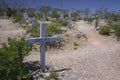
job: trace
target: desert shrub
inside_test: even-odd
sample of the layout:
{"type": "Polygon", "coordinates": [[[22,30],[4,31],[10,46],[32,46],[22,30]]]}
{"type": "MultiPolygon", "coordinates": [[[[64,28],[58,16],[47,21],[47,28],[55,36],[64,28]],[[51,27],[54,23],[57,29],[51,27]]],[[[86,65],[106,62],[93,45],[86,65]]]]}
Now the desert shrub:
{"type": "Polygon", "coordinates": [[[26,44],[24,39],[19,40],[13,39],[8,39],[8,44],[4,43],[2,48],[0,48],[0,80],[19,80],[26,79],[30,77],[30,72],[23,64],[23,60],[26,55],[28,55],[29,51],[31,50],[31,46],[27,44],[26,44]]]}
{"type": "Polygon", "coordinates": [[[40,35],[40,24],[38,23],[34,24],[33,24],[31,32],[31,36],[34,37],[39,37],[40,35]]]}
{"type": "Polygon", "coordinates": [[[46,79],[44,80],[50,80],[50,76],[48,76],[44,78],[46,79]]]}
{"type": "Polygon", "coordinates": [[[51,15],[52,18],[54,18],[58,19],[60,17],[60,13],[59,15],[57,11],[53,11],[51,15]]]}
{"type": "Polygon", "coordinates": [[[17,10],[16,9],[8,8],[6,10],[6,14],[9,18],[10,17],[14,15],[16,15],[17,10]]]}
{"type": "Polygon", "coordinates": [[[65,34],[65,37],[70,37],[70,34],[65,34]]]}
{"type": "Polygon", "coordinates": [[[77,13],[73,13],[71,14],[72,18],[73,21],[77,21],[77,13]]]}
{"type": "Polygon", "coordinates": [[[104,26],[100,26],[99,31],[100,34],[105,35],[109,35],[110,31],[111,31],[111,27],[106,25],[104,26]]]}
{"type": "Polygon", "coordinates": [[[47,24],[46,30],[47,36],[52,36],[52,35],[60,33],[62,31],[60,29],[61,25],[57,23],[49,23],[51,24],[47,24]]]}
{"type": "Polygon", "coordinates": [[[37,13],[35,17],[39,20],[42,20],[42,14],[41,13],[37,13]]]}
{"type": "Polygon", "coordinates": [[[114,30],[114,34],[115,34],[119,42],[120,36],[120,24],[113,24],[111,25],[113,30],[114,30]]]}
{"type": "Polygon", "coordinates": [[[50,75],[46,77],[45,76],[45,80],[49,80],[57,78],[58,76],[57,72],[50,72],[50,75]]]}
{"type": "Polygon", "coordinates": [[[61,25],[62,26],[66,26],[67,22],[66,20],[58,20],[54,22],[57,23],[61,25]]]}
{"type": "Polygon", "coordinates": [[[51,72],[50,74],[50,78],[53,79],[57,77],[58,76],[57,72],[51,72]]]}
{"type": "Polygon", "coordinates": [[[75,42],[74,41],[74,46],[78,46],[79,45],[75,42]]]}
{"type": "Polygon", "coordinates": [[[94,18],[90,17],[92,18],[88,18],[88,22],[90,22],[90,23],[94,21],[94,18]]]}
{"type": "Polygon", "coordinates": [[[67,18],[68,16],[68,14],[64,14],[64,18],[67,18]]]}
{"type": "Polygon", "coordinates": [[[74,47],[74,50],[77,50],[77,47],[74,47]]]}
{"type": "Polygon", "coordinates": [[[18,22],[23,19],[23,16],[20,14],[16,14],[18,15],[13,15],[12,18],[14,23],[18,22]]]}

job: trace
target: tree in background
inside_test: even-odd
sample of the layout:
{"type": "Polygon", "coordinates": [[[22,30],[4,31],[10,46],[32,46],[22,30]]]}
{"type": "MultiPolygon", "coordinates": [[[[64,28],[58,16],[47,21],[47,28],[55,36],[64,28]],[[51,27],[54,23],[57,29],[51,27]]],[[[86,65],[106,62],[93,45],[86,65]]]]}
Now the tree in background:
{"type": "Polygon", "coordinates": [[[29,15],[29,17],[31,17],[35,16],[35,8],[27,8],[26,11],[29,15]]]}
{"type": "Polygon", "coordinates": [[[61,10],[58,8],[53,8],[52,11],[51,17],[54,18],[58,19],[60,16],[59,11],[61,10]]]}
{"type": "Polygon", "coordinates": [[[4,13],[6,10],[8,6],[8,4],[4,1],[6,0],[0,0],[0,16],[4,15],[4,13]]]}
{"type": "Polygon", "coordinates": [[[79,18],[80,20],[80,15],[81,11],[78,9],[79,10],[76,10],[78,20],[79,18]]]}
{"type": "Polygon", "coordinates": [[[16,15],[16,9],[7,8],[6,13],[6,15],[9,17],[13,17],[11,16],[16,15]]]}
{"type": "Polygon", "coordinates": [[[96,14],[99,18],[104,19],[108,16],[110,11],[106,8],[102,7],[104,8],[97,9],[95,13],[95,16],[96,14]]]}
{"type": "Polygon", "coordinates": [[[72,18],[73,21],[77,21],[77,13],[76,12],[72,12],[71,17],[72,15],[73,20],[72,18]]]}
{"type": "Polygon", "coordinates": [[[89,8],[85,8],[87,9],[84,9],[84,15],[86,21],[89,17],[90,13],[90,9],[89,8]]]}

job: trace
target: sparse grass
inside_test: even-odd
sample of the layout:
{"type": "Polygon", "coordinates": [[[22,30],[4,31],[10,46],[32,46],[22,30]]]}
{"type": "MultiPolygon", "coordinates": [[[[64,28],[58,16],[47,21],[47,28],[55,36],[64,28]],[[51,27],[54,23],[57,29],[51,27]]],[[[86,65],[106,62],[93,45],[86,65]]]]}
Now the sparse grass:
{"type": "Polygon", "coordinates": [[[78,46],[79,45],[75,42],[74,41],[74,46],[78,46]]]}
{"type": "Polygon", "coordinates": [[[77,47],[74,47],[74,50],[77,50],[77,47]]]}
{"type": "Polygon", "coordinates": [[[50,78],[53,79],[57,77],[58,77],[58,76],[57,72],[51,72],[50,74],[50,78]]]}
{"type": "Polygon", "coordinates": [[[44,79],[46,80],[50,80],[50,76],[48,76],[44,79]]]}
{"type": "Polygon", "coordinates": [[[57,72],[51,72],[50,75],[45,78],[45,80],[49,80],[57,78],[58,76],[57,72]]]}
{"type": "Polygon", "coordinates": [[[69,34],[65,34],[65,37],[70,37],[70,35],[69,34]]]}

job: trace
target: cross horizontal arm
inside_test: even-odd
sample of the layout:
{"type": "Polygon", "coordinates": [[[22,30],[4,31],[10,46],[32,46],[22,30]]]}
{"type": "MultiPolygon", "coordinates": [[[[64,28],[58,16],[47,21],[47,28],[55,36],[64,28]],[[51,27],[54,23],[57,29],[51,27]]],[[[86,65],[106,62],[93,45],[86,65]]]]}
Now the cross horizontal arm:
{"type": "Polygon", "coordinates": [[[41,42],[43,40],[40,38],[28,38],[26,41],[26,43],[31,44],[38,42],[41,42]]]}
{"type": "Polygon", "coordinates": [[[59,40],[58,39],[58,37],[56,36],[52,36],[54,37],[47,37],[43,40],[45,40],[45,42],[50,42],[59,40]]]}
{"type": "Polygon", "coordinates": [[[58,37],[56,36],[52,36],[54,37],[48,37],[36,38],[29,38],[25,41],[29,44],[32,44],[37,42],[41,42],[39,43],[44,42],[50,42],[58,40],[58,37]]]}

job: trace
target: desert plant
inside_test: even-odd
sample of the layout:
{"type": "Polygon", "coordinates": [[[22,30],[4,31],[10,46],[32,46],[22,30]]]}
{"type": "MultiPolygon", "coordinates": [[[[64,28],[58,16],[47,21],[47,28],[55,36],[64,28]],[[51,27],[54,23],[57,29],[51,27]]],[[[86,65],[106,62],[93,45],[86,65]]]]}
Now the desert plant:
{"type": "Polygon", "coordinates": [[[54,22],[57,23],[61,25],[62,26],[66,26],[67,22],[66,20],[60,19],[62,20],[58,20],[54,22]]]}
{"type": "Polygon", "coordinates": [[[65,37],[70,37],[70,34],[65,34],[65,37]]]}
{"type": "Polygon", "coordinates": [[[75,42],[74,41],[74,46],[78,46],[79,45],[75,42]]]}
{"type": "Polygon", "coordinates": [[[18,22],[23,19],[23,16],[20,14],[16,14],[18,15],[13,15],[12,18],[14,23],[18,22]]]}
{"type": "Polygon", "coordinates": [[[73,21],[77,21],[77,12],[76,14],[75,12],[71,14],[72,18],[73,21]]]}
{"type": "Polygon", "coordinates": [[[58,77],[58,76],[57,72],[51,72],[49,76],[50,76],[51,79],[53,79],[57,77],[58,77]]]}
{"type": "Polygon", "coordinates": [[[45,76],[45,80],[49,80],[57,78],[58,76],[57,72],[50,72],[50,75],[46,77],[45,76]]]}
{"type": "Polygon", "coordinates": [[[31,31],[31,36],[34,37],[39,37],[40,35],[40,24],[38,23],[34,24],[33,25],[31,31]]]}
{"type": "Polygon", "coordinates": [[[50,76],[48,76],[44,78],[46,79],[44,80],[50,80],[50,76]]]}
{"type": "Polygon", "coordinates": [[[114,33],[117,38],[118,42],[120,38],[120,24],[113,24],[111,25],[113,30],[114,30],[114,33]]]}
{"type": "Polygon", "coordinates": [[[8,41],[7,45],[6,43],[4,43],[2,48],[0,48],[0,80],[20,80],[25,79],[30,77],[30,72],[23,64],[23,60],[26,55],[28,55],[29,51],[31,50],[31,46],[25,43],[25,40],[23,39],[20,40],[12,39],[9,38],[8,41]]]}
{"type": "Polygon", "coordinates": [[[47,36],[52,36],[52,35],[60,33],[62,31],[60,29],[61,25],[57,23],[49,23],[51,24],[47,24],[46,30],[47,36]]]}
{"type": "Polygon", "coordinates": [[[74,50],[77,50],[77,47],[74,47],[74,50]]]}
{"type": "Polygon", "coordinates": [[[100,34],[105,35],[109,35],[110,31],[111,31],[111,27],[107,25],[103,26],[100,26],[99,31],[100,34]]]}
{"type": "Polygon", "coordinates": [[[88,18],[88,22],[90,22],[90,23],[94,21],[94,18],[90,17],[92,18],[88,18]]]}

